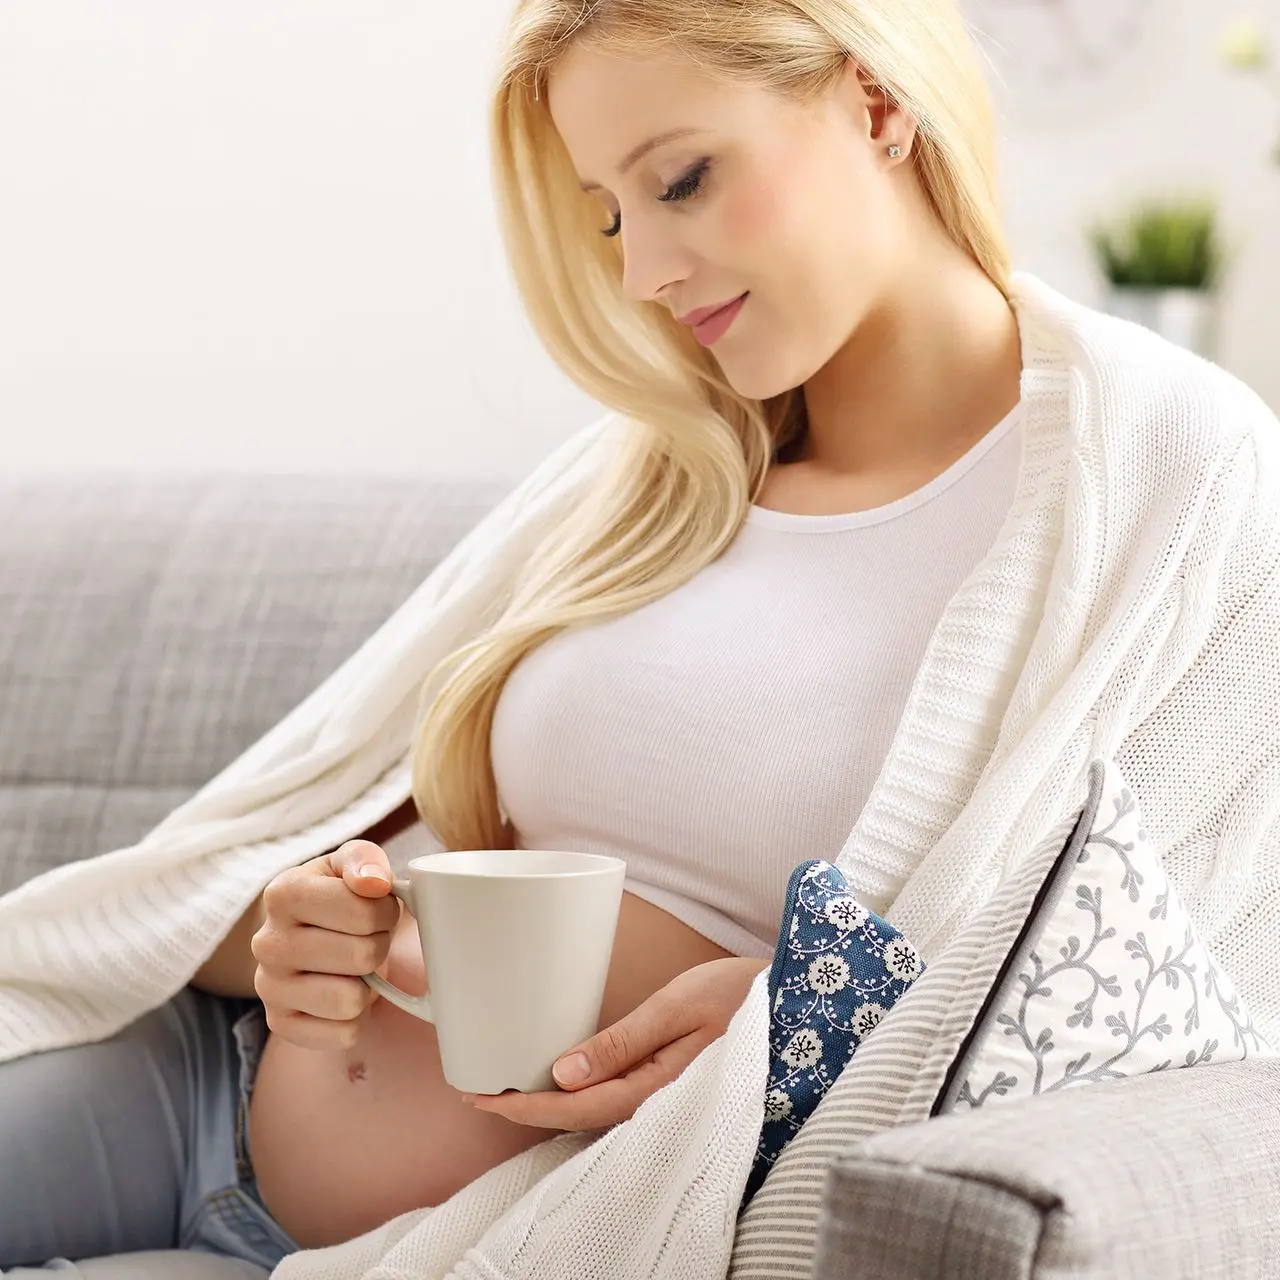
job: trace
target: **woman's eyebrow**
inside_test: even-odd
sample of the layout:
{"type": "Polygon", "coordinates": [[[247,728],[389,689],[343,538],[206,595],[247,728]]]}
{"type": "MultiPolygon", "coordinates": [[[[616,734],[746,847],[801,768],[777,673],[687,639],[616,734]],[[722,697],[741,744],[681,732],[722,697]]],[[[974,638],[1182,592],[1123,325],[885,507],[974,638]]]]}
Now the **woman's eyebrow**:
{"type": "MultiPolygon", "coordinates": [[[[687,127],[670,130],[652,137],[632,149],[619,165],[619,173],[624,174],[641,158],[656,147],[678,138],[702,132],[703,130],[687,127]]],[[[598,183],[587,181],[581,184],[581,189],[585,192],[602,189],[598,183]]]]}

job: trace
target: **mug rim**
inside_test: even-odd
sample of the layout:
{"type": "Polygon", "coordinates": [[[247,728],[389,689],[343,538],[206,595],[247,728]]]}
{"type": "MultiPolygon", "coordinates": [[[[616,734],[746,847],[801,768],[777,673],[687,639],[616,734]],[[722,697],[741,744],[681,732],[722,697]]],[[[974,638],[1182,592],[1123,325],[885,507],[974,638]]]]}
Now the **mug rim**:
{"type": "Polygon", "coordinates": [[[564,878],[600,875],[627,869],[625,860],[616,856],[568,850],[446,850],[415,856],[406,865],[410,871],[418,870],[434,874],[459,876],[477,874],[473,871],[439,865],[442,860],[474,855],[495,854],[548,854],[567,855],[575,859],[590,859],[595,865],[585,865],[573,870],[513,872],[502,873],[502,879],[537,879],[564,878]]]}

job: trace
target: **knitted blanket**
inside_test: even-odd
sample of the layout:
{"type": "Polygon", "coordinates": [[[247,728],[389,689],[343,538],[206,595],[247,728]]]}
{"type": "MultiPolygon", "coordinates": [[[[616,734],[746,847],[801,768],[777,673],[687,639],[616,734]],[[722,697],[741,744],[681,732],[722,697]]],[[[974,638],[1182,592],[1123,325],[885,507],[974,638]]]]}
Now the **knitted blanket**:
{"type": "MultiPolygon", "coordinates": [[[[825,1162],[860,1135],[927,1115],[939,1078],[964,1033],[964,997],[991,980],[1038,864],[1063,841],[1085,796],[1090,761],[1113,759],[1133,788],[1173,883],[1272,1043],[1280,1034],[1280,641],[1280,423],[1232,377],[1144,331],[1068,301],[1031,276],[1019,275],[1014,298],[1023,338],[1024,445],[1015,499],[995,544],[949,603],[930,642],[883,770],[835,865],[911,855],[919,864],[885,916],[917,946],[928,968],[854,1057],[738,1218],[760,1131],[769,1059],[766,974],[762,973],[725,1034],[626,1122],[601,1135],[559,1135],[497,1168],[439,1207],[412,1212],[339,1247],[296,1254],[276,1270],[286,1280],[350,1277],[673,1277],[806,1275],[825,1162]]],[[[410,744],[420,684],[435,662],[474,634],[488,603],[512,584],[527,547],[583,494],[626,422],[610,415],[573,437],[482,522],[359,651],[289,715],[136,845],[53,870],[0,899],[0,1059],[105,1037],[179,991],[273,874],[361,832],[408,797],[410,744]]]]}

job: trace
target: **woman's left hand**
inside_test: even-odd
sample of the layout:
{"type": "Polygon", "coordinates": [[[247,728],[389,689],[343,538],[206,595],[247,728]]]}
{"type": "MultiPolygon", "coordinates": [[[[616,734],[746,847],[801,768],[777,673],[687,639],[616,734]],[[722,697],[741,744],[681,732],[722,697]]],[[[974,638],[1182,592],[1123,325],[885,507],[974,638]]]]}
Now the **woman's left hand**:
{"type": "Polygon", "coordinates": [[[606,1129],[631,1117],[646,1098],[677,1078],[705,1047],[724,1033],[757,976],[771,961],[731,956],[700,964],[677,976],[622,1019],[561,1056],[552,1071],[562,1090],[527,1094],[512,1090],[496,1095],[464,1095],[477,1109],[499,1114],[518,1124],[564,1131],[606,1129]],[[571,1066],[580,1054],[583,1071],[575,1078],[571,1066]]]}

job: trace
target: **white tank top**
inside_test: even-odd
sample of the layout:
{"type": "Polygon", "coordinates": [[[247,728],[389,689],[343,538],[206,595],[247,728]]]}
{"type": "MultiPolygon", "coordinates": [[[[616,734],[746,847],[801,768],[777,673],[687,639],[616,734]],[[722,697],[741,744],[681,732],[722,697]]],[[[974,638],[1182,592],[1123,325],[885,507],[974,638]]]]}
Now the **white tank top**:
{"type": "MultiPolygon", "coordinates": [[[[681,587],[625,616],[559,633],[527,655],[511,672],[495,708],[491,747],[500,804],[516,830],[516,847],[605,853],[626,859],[626,889],[672,913],[731,953],[767,957],[774,951],[789,873],[803,859],[837,857],[863,807],[888,751],[925,648],[946,604],[993,543],[1014,496],[1020,456],[1017,408],[951,467],[915,493],[873,510],[833,516],[801,516],[752,507],[740,532],[722,556],[681,587]]],[[[896,865],[854,866],[851,879],[860,902],[883,913],[913,869],[905,860],[896,865]]]]}

